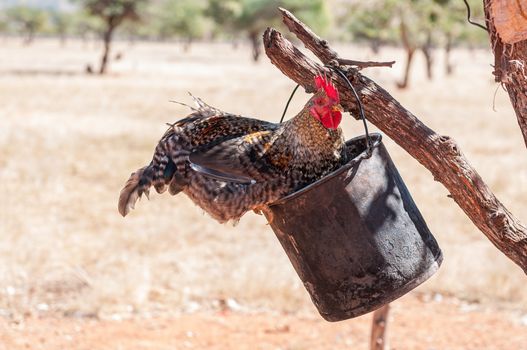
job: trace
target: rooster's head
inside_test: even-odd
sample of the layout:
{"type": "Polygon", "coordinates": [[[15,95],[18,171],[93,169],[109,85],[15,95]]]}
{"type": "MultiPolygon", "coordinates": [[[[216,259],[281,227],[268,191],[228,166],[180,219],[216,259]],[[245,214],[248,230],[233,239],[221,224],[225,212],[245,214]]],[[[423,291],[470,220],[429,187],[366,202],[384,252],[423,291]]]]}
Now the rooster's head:
{"type": "Polygon", "coordinates": [[[342,108],[339,103],[340,103],[339,93],[337,89],[327,77],[321,75],[315,76],[315,83],[318,90],[311,100],[309,111],[312,116],[319,121],[320,121],[323,126],[328,129],[337,129],[342,119],[342,108]]]}

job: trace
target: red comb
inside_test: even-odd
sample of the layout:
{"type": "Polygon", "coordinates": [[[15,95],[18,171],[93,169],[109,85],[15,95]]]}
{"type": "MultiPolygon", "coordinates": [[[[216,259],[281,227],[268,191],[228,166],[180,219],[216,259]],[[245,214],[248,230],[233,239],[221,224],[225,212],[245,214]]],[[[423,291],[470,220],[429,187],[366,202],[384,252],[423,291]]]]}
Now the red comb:
{"type": "Polygon", "coordinates": [[[331,99],[335,101],[335,103],[339,103],[340,100],[338,91],[334,85],[332,84],[331,80],[328,80],[326,76],[318,75],[315,78],[315,82],[317,89],[324,89],[325,92],[327,96],[331,99]]]}

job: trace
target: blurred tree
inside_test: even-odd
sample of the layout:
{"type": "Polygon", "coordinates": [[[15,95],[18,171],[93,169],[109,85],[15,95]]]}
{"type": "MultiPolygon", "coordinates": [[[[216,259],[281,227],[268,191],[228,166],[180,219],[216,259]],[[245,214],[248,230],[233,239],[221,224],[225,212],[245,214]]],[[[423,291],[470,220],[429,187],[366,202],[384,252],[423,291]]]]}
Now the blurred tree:
{"type": "Polygon", "coordinates": [[[22,6],[16,6],[6,9],[7,18],[11,21],[18,31],[22,32],[25,36],[24,43],[29,44],[33,42],[34,36],[37,32],[43,29],[47,22],[47,14],[43,10],[36,8],[20,5],[22,6]]]}
{"type": "Polygon", "coordinates": [[[381,47],[386,44],[398,42],[398,36],[395,29],[397,20],[394,14],[397,2],[395,1],[378,1],[373,1],[354,3],[349,6],[348,10],[343,13],[342,20],[345,24],[355,40],[367,42],[374,53],[378,54],[381,47]]]}
{"type": "Polygon", "coordinates": [[[6,17],[2,14],[0,12],[0,33],[3,34],[7,33],[9,28],[8,21],[6,17]]]}
{"type": "Polygon", "coordinates": [[[237,46],[237,38],[241,36],[239,31],[237,28],[237,23],[234,22],[236,18],[241,17],[242,7],[241,0],[208,0],[208,3],[205,9],[204,14],[213,20],[216,25],[213,32],[213,36],[225,35],[233,37],[235,45],[237,46]]]}
{"type": "MultiPolygon", "coordinates": [[[[488,45],[488,34],[484,31],[476,28],[469,24],[466,19],[466,9],[463,2],[450,0],[444,10],[448,10],[449,14],[441,16],[438,23],[444,35],[443,46],[445,53],[445,71],[448,76],[453,73],[454,67],[450,59],[450,55],[452,48],[460,43],[467,43],[471,49],[476,45],[488,45]]],[[[481,23],[485,22],[481,0],[468,0],[471,10],[471,18],[481,23]]]]}
{"type": "Polygon", "coordinates": [[[103,34],[104,48],[99,71],[99,74],[103,74],[106,72],[110,51],[110,47],[113,35],[117,27],[121,25],[125,21],[135,21],[139,20],[142,7],[149,0],[76,0],[82,4],[88,13],[101,19],[104,24],[103,34]]]}
{"type": "Polygon", "coordinates": [[[89,37],[102,37],[103,30],[104,26],[100,18],[91,15],[84,9],[80,9],[70,15],[72,26],[71,31],[73,35],[80,37],[84,44],[87,45],[89,37]]]}
{"type": "MultiPolygon", "coordinates": [[[[453,47],[456,43],[462,41],[472,46],[478,43],[487,43],[487,33],[480,30],[475,30],[466,20],[466,9],[463,2],[455,0],[434,0],[420,8],[419,15],[424,16],[421,26],[426,34],[426,39],[421,45],[421,49],[425,55],[427,71],[427,76],[432,79],[432,63],[433,65],[432,47],[441,45],[444,49],[445,55],[445,71],[446,75],[451,75],[454,69],[450,59],[450,54],[453,47]]],[[[468,0],[473,10],[471,15],[481,18],[484,16],[481,0],[468,0]]]]}
{"type": "Polygon", "coordinates": [[[193,40],[203,36],[205,31],[206,26],[204,12],[206,5],[204,1],[194,0],[181,0],[177,1],[169,0],[164,0],[155,10],[156,31],[161,39],[171,38],[175,36],[184,39],[184,51],[188,50],[193,40]]]}
{"type": "MultiPolygon", "coordinates": [[[[404,14],[401,15],[402,21],[406,27],[406,39],[414,49],[416,48],[421,50],[425,58],[426,70],[427,77],[430,81],[433,77],[433,63],[434,61],[433,48],[437,43],[438,35],[441,35],[441,28],[437,26],[439,19],[448,13],[442,9],[444,9],[449,0],[412,0],[405,9],[406,13],[410,13],[412,17],[413,21],[407,21],[404,14]]],[[[408,80],[405,73],[404,81],[398,85],[403,88],[407,86],[408,80]]]]}
{"type": "Polygon", "coordinates": [[[119,28],[119,34],[124,36],[129,40],[130,45],[134,45],[137,39],[141,39],[148,40],[153,39],[158,37],[158,33],[157,26],[155,23],[157,18],[152,9],[150,5],[141,12],[141,19],[138,21],[128,21],[123,23],[119,28]]]}
{"type": "Polygon", "coordinates": [[[57,10],[53,10],[49,12],[49,16],[51,23],[52,29],[52,33],[53,33],[59,36],[62,47],[65,46],[68,35],[70,35],[73,28],[74,23],[74,19],[71,13],[62,12],[57,10]]]}
{"type": "Polygon", "coordinates": [[[433,75],[433,66],[434,58],[432,49],[436,45],[440,29],[437,24],[440,17],[449,13],[443,9],[443,1],[445,4],[449,0],[406,0],[404,1],[399,1],[393,6],[394,14],[398,20],[398,30],[401,43],[406,52],[406,59],[403,80],[396,85],[400,88],[407,88],[409,83],[411,65],[416,51],[421,50],[424,54],[426,66],[426,71],[428,79],[432,79],[433,75]]]}
{"type": "Polygon", "coordinates": [[[329,14],[324,0],[209,0],[205,13],[213,19],[217,25],[225,31],[234,35],[238,36],[242,34],[247,36],[251,43],[252,47],[252,54],[254,61],[258,60],[261,53],[261,36],[264,29],[269,26],[279,24],[280,17],[277,11],[277,7],[284,7],[293,12],[306,23],[316,30],[321,31],[329,25],[329,14]]]}
{"type": "Polygon", "coordinates": [[[366,2],[357,2],[349,6],[348,27],[352,32],[355,39],[368,41],[375,52],[381,44],[397,41],[402,45],[406,52],[406,62],[402,81],[397,84],[401,88],[406,88],[409,83],[410,69],[416,51],[421,50],[425,58],[427,77],[432,80],[433,74],[434,52],[433,48],[439,45],[444,45],[446,55],[445,64],[447,72],[451,73],[453,69],[450,59],[450,53],[456,37],[460,37],[467,27],[465,21],[463,4],[450,0],[374,0],[366,2]]]}
{"type": "Polygon", "coordinates": [[[443,0],[442,5],[443,5],[442,9],[443,13],[438,17],[437,24],[443,35],[443,44],[445,55],[445,72],[447,76],[453,73],[453,66],[450,59],[450,56],[455,40],[461,33],[466,26],[464,15],[464,8],[461,9],[462,3],[455,3],[449,0],[443,0]],[[445,13],[445,11],[449,11],[449,13],[445,13]]]}

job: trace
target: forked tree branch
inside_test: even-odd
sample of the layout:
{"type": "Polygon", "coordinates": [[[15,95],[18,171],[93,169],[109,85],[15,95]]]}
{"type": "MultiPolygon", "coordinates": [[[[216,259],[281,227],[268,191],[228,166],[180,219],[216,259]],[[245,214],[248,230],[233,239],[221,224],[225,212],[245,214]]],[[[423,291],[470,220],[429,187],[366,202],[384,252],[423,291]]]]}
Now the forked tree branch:
{"type": "MultiPolygon", "coordinates": [[[[455,141],[449,137],[438,135],[407,110],[384,89],[355,69],[348,69],[348,76],[362,99],[367,119],[385,133],[431,172],[435,180],[443,184],[449,191],[450,195],[472,221],[489,239],[493,244],[527,273],[527,228],[512,215],[498,200],[464,156],[455,141]]],[[[265,51],[272,63],[276,66],[287,76],[304,87],[307,92],[313,92],[315,88],[313,78],[317,73],[326,72],[331,77],[331,71],[307,57],[280,33],[269,27],[264,34],[265,51]]],[[[325,65],[338,63],[339,55],[329,47],[328,43],[317,36],[305,25],[284,9],[280,9],[286,25],[321,61],[325,65]]],[[[340,79],[334,78],[334,83],[341,92],[341,103],[344,109],[358,115],[354,97],[345,84],[340,79]]]]}
{"type": "MultiPolygon", "coordinates": [[[[320,38],[306,26],[304,26],[305,31],[301,33],[295,33],[306,46],[311,51],[315,53],[316,49],[322,57],[318,56],[323,62],[329,62],[333,61],[341,65],[346,65],[353,66],[359,69],[370,67],[391,67],[396,61],[382,62],[362,61],[340,58],[336,51],[335,51],[330,48],[327,41],[320,38]],[[323,50],[317,50],[317,48],[323,48],[323,50]],[[298,36],[302,34],[302,37],[298,36]]],[[[284,22],[290,29],[299,23],[298,19],[288,11],[282,8],[278,8],[282,14],[284,22]]]]}

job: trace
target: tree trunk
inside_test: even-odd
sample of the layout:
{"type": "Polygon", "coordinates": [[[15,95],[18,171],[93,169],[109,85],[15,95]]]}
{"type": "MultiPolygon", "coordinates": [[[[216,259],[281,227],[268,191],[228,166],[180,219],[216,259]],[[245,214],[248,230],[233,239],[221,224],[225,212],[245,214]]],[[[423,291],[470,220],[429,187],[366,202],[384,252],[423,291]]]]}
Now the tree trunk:
{"type": "Polygon", "coordinates": [[[67,41],[67,34],[64,32],[60,32],[59,35],[60,41],[60,45],[62,48],[66,47],[67,41]]]}
{"type": "Polygon", "coordinates": [[[371,333],[370,342],[370,350],[387,350],[389,349],[387,337],[387,332],[388,316],[389,312],[390,304],[387,304],[379,309],[373,312],[371,333]]]}
{"type": "Polygon", "coordinates": [[[104,32],[103,37],[104,47],[103,56],[102,56],[100,65],[99,74],[102,75],[106,73],[108,64],[108,60],[110,53],[111,43],[113,34],[115,27],[110,23],[108,23],[108,26],[106,31],[104,32]]]}
{"type": "Polygon", "coordinates": [[[249,33],[249,37],[252,47],[252,55],[254,62],[258,62],[261,52],[260,34],[256,31],[252,31],[250,32],[249,33]]]}
{"type": "Polygon", "coordinates": [[[425,43],[421,48],[422,51],[425,57],[426,69],[428,81],[433,79],[433,64],[432,43],[432,38],[431,33],[429,30],[427,33],[427,38],[425,43]]]}
{"type": "Polygon", "coordinates": [[[409,83],[410,70],[412,61],[413,61],[413,57],[415,50],[411,48],[406,48],[406,55],[407,53],[406,59],[406,63],[404,73],[403,81],[398,83],[397,82],[397,87],[403,89],[407,88],[409,83]]]}
{"type": "Polygon", "coordinates": [[[32,27],[28,27],[27,29],[27,33],[26,37],[24,41],[24,45],[28,45],[32,44],[34,39],[35,31],[32,27]]]}
{"type": "MultiPolygon", "coordinates": [[[[441,182],[450,193],[450,197],[454,200],[471,220],[494,245],[527,273],[527,227],[514,217],[494,195],[465,157],[456,142],[448,136],[439,135],[424,124],[380,86],[354,68],[349,68],[347,74],[361,98],[367,119],[376,126],[430,171],[436,181],[441,182]]],[[[264,45],[271,62],[290,78],[305,88],[307,92],[317,91],[312,78],[321,72],[325,72],[332,77],[332,72],[306,56],[281,34],[269,27],[264,34],[264,45]]],[[[303,43],[311,51],[325,64],[344,61],[328,44],[327,41],[321,39],[288,11],[281,9],[285,24],[303,43]]],[[[341,104],[346,111],[359,115],[355,97],[344,82],[334,78],[333,82],[341,93],[341,104]]]]}
{"type": "Polygon", "coordinates": [[[189,37],[190,38],[183,39],[183,49],[184,53],[189,53],[190,51],[193,40],[193,39],[189,37]]]}
{"type": "Polygon", "coordinates": [[[451,32],[447,32],[446,36],[445,51],[445,72],[447,76],[452,75],[453,71],[453,67],[451,63],[451,57],[450,57],[452,46],[452,42],[453,40],[451,32]]]}
{"type": "Polygon", "coordinates": [[[406,57],[406,63],[404,76],[402,82],[397,83],[398,88],[404,89],[408,87],[409,82],[410,70],[413,57],[415,51],[415,47],[411,43],[410,39],[408,35],[407,26],[403,20],[400,25],[400,35],[403,46],[405,48],[407,56],[406,57]]]}
{"type": "MultiPolygon", "coordinates": [[[[513,107],[515,111],[519,126],[523,135],[524,141],[527,148],[527,40],[516,42],[512,44],[504,43],[497,34],[494,19],[491,12],[492,0],[484,0],[484,7],[491,44],[495,57],[494,70],[495,80],[501,83],[508,93],[513,107]]],[[[516,14],[520,17],[520,11],[516,14]]]]}
{"type": "Polygon", "coordinates": [[[371,49],[373,54],[377,55],[380,53],[381,43],[380,39],[376,38],[372,38],[369,42],[370,49],[371,49]]]}

